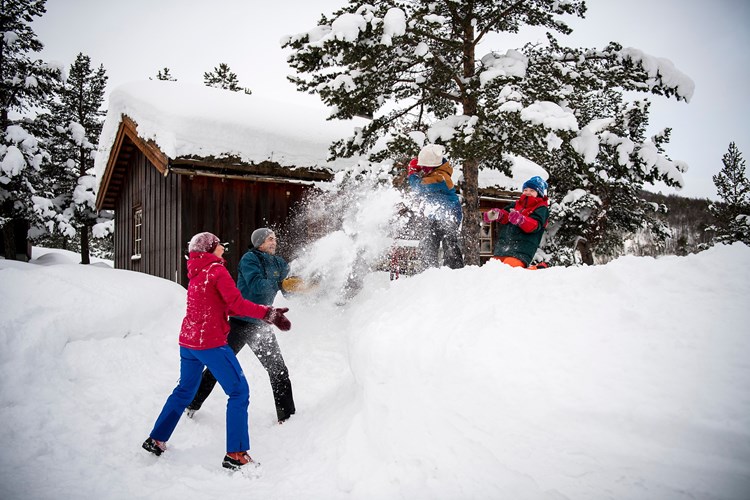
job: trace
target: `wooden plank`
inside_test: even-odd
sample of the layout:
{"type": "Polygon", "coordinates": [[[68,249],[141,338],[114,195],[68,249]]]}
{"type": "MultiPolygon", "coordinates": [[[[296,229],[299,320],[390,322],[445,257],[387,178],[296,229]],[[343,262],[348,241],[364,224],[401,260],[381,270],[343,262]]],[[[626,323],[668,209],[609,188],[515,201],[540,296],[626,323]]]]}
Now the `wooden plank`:
{"type": "Polygon", "coordinates": [[[116,165],[122,143],[125,136],[124,127],[120,125],[114,142],[104,171],[97,195],[96,206],[97,211],[102,210],[104,203],[104,199],[108,191],[109,183],[116,165]]]}

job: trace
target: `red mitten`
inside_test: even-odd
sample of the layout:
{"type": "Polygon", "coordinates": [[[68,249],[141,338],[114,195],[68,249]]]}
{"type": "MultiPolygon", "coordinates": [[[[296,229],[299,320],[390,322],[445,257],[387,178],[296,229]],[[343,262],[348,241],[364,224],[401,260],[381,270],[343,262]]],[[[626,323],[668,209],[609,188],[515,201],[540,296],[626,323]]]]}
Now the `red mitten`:
{"type": "Polygon", "coordinates": [[[536,220],[530,217],[524,217],[520,212],[514,211],[509,214],[508,219],[510,223],[514,224],[518,227],[523,231],[527,233],[531,233],[537,229],[539,224],[536,220]]]}
{"type": "Polygon", "coordinates": [[[518,225],[522,225],[525,221],[526,218],[519,212],[517,211],[512,211],[509,215],[508,219],[511,224],[518,225]]]}
{"type": "Polygon", "coordinates": [[[421,167],[417,164],[418,160],[419,159],[415,158],[410,161],[410,162],[407,168],[407,175],[411,175],[417,173],[421,171],[421,167]]]}
{"type": "Polygon", "coordinates": [[[266,323],[276,325],[281,331],[287,331],[291,329],[291,323],[289,319],[285,317],[284,313],[288,312],[289,308],[279,308],[269,307],[267,313],[263,319],[266,323]]]}

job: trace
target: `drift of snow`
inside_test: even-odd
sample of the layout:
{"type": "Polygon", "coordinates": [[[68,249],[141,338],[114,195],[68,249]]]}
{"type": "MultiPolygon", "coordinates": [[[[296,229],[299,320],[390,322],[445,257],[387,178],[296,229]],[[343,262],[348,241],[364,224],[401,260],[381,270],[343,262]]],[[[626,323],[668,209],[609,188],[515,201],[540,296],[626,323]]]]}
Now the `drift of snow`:
{"type": "Polygon", "coordinates": [[[262,462],[260,478],[250,479],[223,471],[225,396],[217,389],[193,420],[182,419],[163,457],[152,457],[139,448],[179,375],[178,332],[185,305],[185,290],[174,283],[138,273],[76,264],[53,252],[27,263],[0,260],[0,301],[3,319],[0,329],[0,406],[4,425],[0,430],[0,498],[174,499],[252,497],[281,499],[492,498],[535,499],[746,499],[750,484],[750,338],[747,334],[750,248],[736,243],[685,257],[644,258],[624,257],[602,266],[528,272],[495,263],[458,270],[436,269],[390,282],[385,273],[370,274],[358,296],[344,306],[304,298],[277,299],[276,305],[289,306],[293,330],[277,334],[293,380],[298,412],[290,421],[279,427],[266,374],[248,348],[238,355],[251,385],[250,424],[253,457],[262,462]]]}

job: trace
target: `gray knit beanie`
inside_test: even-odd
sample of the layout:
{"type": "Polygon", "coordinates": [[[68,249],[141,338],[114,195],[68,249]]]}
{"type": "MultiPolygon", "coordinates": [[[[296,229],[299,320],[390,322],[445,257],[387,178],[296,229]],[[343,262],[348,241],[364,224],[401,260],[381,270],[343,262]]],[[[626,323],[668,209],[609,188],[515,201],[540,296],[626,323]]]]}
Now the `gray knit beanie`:
{"type": "Polygon", "coordinates": [[[262,245],[269,235],[273,234],[273,230],[266,228],[257,228],[251,235],[251,243],[253,247],[257,248],[262,245]]]}

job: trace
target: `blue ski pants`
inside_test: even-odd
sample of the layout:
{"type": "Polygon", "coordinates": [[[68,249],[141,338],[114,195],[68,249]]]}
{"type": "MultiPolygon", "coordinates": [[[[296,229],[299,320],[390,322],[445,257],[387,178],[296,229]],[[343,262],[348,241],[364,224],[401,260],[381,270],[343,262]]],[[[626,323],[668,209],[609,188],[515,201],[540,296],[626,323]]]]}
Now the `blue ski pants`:
{"type": "Polygon", "coordinates": [[[168,441],[185,409],[193,399],[200,384],[203,368],[207,367],[215,377],[228,397],[226,417],[227,453],[245,451],[250,449],[248,426],[249,387],[235,354],[228,345],[211,349],[199,350],[180,347],[180,379],[177,386],[167,400],[150,434],[151,438],[161,441],[168,441]]]}

